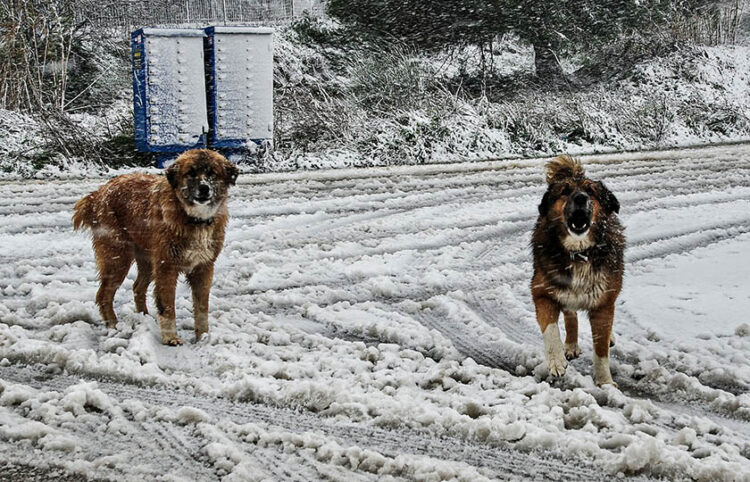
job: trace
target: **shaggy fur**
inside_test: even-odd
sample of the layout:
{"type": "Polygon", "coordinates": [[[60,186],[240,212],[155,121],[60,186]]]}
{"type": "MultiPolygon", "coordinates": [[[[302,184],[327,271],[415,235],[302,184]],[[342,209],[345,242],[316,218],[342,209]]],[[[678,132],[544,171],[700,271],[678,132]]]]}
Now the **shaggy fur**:
{"type": "Polygon", "coordinates": [[[579,161],[568,156],[560,156],[546,164],[547,190],[539,206],[539,215],[532,237],[534,271],[531,286],[531,292],[539,325],[544,337],[547,362],[551,375],[560,376],[564,374],[568,359],[576,358],[580,353],[577,340],[578,327],[577,310],[586,310],[589,314],[594,343],[594,376],[597,384],[614,384],[609,371],[608,359],[610,343],[614,343],[612,332],[615,302],[621,289],[624,265],[623,256],[625,241],[622,227],[618,220],[619,202],[603,183],[586,179],[583,167],[579,161]],[[561,344],[557,323],[562,310],[566,328],[565,346],[561,344]]]}
{"type": "Polygon", "coordinates": [[[582,179],[585,175],[583,167],[579,160],[567,155],[561,155],[546,164],[546,181],[548,185],[568,179],[582,179]]]}
{"type": "Polygon", "coordinates": [[[184,273],[192,289],[196,340],[208,331],[208,302],[214,263],[222,248],[228,216],[226,204],[228,188],[236,182],[238,169],[218,153],[208,150],[191,150],[182,154],[163,176],[144,174],[131,174],[120,176],[79,200],[74,207],[73,222],[74,229],[90,229],[101,283],[95,299],[101,315],[108,328],[115,328],[117,321],[113,308],[113,299],[116,291],[125,278],[134,260],[137,264],[138,274],[133,288],[137,312],[147,313],[146,294],[150,281],[155,280],[154,291],[162,342],[169,345],[183,344],[176,331],[175,308],[176,281],[180,273],[184,273]]]}

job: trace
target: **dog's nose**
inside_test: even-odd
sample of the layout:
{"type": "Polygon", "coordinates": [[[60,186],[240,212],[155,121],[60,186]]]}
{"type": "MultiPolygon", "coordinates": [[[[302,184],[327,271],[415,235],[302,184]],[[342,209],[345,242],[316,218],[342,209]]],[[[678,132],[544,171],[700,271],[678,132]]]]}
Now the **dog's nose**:
{"type": "Polygon", "coordinates": [[[202,184],[200,186],[199,184],[198,192],[201,197],[206,197],[210,194],[210,189],[208,185],[202,184]]]}
{"type": "Polygon", "coordinates": [[[578,206],[585,207],[589,199],[589,196],[585,193],[581,192],[577,192],[573,197],[573,201],[575,206],[578,206]]]}

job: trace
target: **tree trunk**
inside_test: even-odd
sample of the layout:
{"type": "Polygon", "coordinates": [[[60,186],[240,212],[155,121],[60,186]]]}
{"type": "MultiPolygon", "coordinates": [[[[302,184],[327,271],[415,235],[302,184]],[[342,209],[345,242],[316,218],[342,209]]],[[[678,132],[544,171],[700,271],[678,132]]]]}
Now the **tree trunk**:
{"type": "Polygon", "coordinates": [[[533,45],[535,56],[535,63],[536,75],[540,80],[551,81],[561,80],[564,79],[565,75],[560,65],[553,49],[547,44],[539,42],[533,45]]]}

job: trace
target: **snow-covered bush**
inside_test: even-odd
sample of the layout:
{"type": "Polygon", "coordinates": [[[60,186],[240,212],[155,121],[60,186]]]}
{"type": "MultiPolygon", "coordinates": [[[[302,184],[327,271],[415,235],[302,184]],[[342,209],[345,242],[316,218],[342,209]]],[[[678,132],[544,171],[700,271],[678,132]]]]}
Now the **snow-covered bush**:
{"type": "MultiPolygon", "coordinates": [[[[647,47],[645,38],[622,40],[627,49],[621,70],[599,58],[577,59],[582,68],[565,87],[546,88],[530,81],[527,70],[534,63],[517,59],[530,51],[505,40],[493,53],[500,74],[483,78],[476,49],[460,49],[445,55],[420,56],[402,47],[374,54],[369,45],[361,49],[346,49],[336,42],[335,27],[326,22],[316,27],[326,39],[320,45],[301,40],[295,29],[281,30],[277,36],[277,153],[265,168],[282,169],[447,162],[492,157],[511,157],[569,152],[632,150],[694,144],[750,138],[750,86],[746,72],[750,59],[750,48],[743,46],[692,47],[672,45],[665,39],[647,47]],[[501,63],[510,60],[524,65],[519,71],[501,63]],[[603,80],[593,81],[598,74],[603,80]]],[[[313,29],[307,19],[307,31],[313,29]]]]}
{"type": "Polygon", "coordinates": [[[413,51],[397,49],[374,53],[370,52],[360,56],[353,57],[350,61],[349,71],[350,79],[350,91],[362,106],[377,112],[389,112],[395,110],[408,110],[420,107],[425,102],[428,91],[434,89],[433,80],[435,75],[430,69],[428,64],[423,64],[413,51]]]}
{"type": "MultiPolygon", "coordinates": [[[[401,45],[380,46],[346,41],[335,21],[307,17],[276,30],[274,61],[275,152],[253,167],[256,171],[401,164],[414,164],[571,153],[644,149],[750,139],[750,46],[689,46],[677,44],[668,38],[624,37],[595,55],[569,57],[562,67],[571,75],[567,84],[543,85],[533,79],[533,49],[515,36],[499,38],[490,50],[467,47],[421,55],[401,45]]],[[[20,116],[6,111],[3,116],[13,121],[0,127],[0,170],[30,176],[46,165],[66,166],[75,161],[95,165],[149,164],[149,159],[134,152],[129,61],[123,39],[118,43],[110,40],[83,45],[104,76],[80,90],[74,109],[62,116],[20,116]]]]}
{"type": "MultiPolygon", "coordinates": [[[[123,133],[122,114],[130,115],[119,108],[124,98],[130,98],[126,90],[130,84],[129,47],[125,39],[107,35],[106,28],[95,28],[76,15],[75,2],[68,0],[56,0],[48,2],[5,2],[0,5],[0,108],[4,119],[18,119],[18,125],[0,126],[0,139],[5,141],[0,167],[2,171],[29,174],[49,165],[60,167],[69,162],[118,163],[122,161],[116,141],[123,133]]],[[[132,160],[132,134],[130,148],[124,157],[132,160]]]]}

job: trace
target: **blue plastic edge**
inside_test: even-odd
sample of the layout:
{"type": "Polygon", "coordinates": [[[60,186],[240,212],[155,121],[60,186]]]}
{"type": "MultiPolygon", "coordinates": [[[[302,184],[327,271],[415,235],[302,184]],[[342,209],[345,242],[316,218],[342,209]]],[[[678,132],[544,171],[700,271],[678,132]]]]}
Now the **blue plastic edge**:
{"type": "Polygon", "coordinates": [[[206,36],[204,39],[204,55],[205,75],[206,89],[207,111],[209,119],[208,145],[212,147],[216,147],[217,141],[217,124],[218,120],[217,105],[216,57],[214,27],[210,26],[204,29],[206,36]]]}
{"type": "Polygon", "coordinates": [[[146,90],[147,67],[148,63],[146,58],[145,39],[143,33],[143,29],[138,29],[131,34],[131,53],[133,84],[134,131],[136,149],[142,152],[146,152],[150,151],[148,143],[149,120],[147,115],[148,109],[148,100],[146,90]],[[138,56],[140,56],[140,61],[136,61],[138,56]]]}

